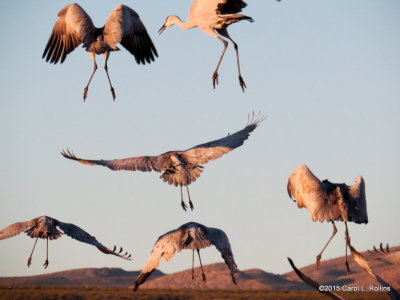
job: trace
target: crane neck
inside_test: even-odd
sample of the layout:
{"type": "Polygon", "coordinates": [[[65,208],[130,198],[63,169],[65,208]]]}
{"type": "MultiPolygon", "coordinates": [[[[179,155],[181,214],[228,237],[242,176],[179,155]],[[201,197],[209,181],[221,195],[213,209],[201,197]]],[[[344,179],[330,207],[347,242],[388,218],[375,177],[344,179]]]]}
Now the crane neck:
{"type": "Polygon", "coordinates": [[[173,23],[178,26],[182,29],[187,30],[195,27],[198,26],[194,24],[188,19],[187,21],[183,22],[178,16],[174,16],[173,23]]]}

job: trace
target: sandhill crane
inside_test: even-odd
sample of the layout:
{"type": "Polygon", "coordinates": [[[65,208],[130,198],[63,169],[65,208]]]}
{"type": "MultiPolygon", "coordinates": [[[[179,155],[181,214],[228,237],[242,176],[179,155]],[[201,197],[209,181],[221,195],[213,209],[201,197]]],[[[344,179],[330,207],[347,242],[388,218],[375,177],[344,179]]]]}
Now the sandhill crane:
{"type": "Polygon", "coordinates": [[[149,258],[145,266],[141,271],[135,281],[134,292],[138,289],[158,266],[161,259],[164,258],[167,262],[177,253],[184,249],[192,249],[192,279],[194,279],[194,250],[197,251],[200,263],[202,274],[202,278],[203,282],[206,282],[206,277],[204,273],[200,256],[200,249],[202,249],[214,245],[220,253],[230,271],[232,282],[236,285],[236,281],[234,275],[237,271],[237,266],[234,260],[229,240],[224,231],[216,228],[207,227],[201,224],[193,222],[189,222],[180,226],[179,228],[168,232],[159,237],[152,250],[149,258]]]}
{"type": "Polygon", "coordinates": [[[158,55],[155,47],[144,25],[136,12],[127,6],[120,4],[109,15],[105,25],[100,28],[96,28],[88,14],[77,4],[69,4],[58,13],[58,17],[43,53],[42,58],[46,57],[46,61],[55,64],[59,62],[63,63],[67,55],[82,43],[84,47],[89,54],[94,63],[94,68],[88,83],[84,89],[84,93],[83,98],[86,99],[89,85],[97,68],[95,57],[96,54],[104,54],[105,62],[104,66],[110,86],[113,99],[114,101],[116,97],[109,75],[107,64],[110,52],[120,50],[115,44],[119,43],[135,56],[136,62],[139,64],[151,63],[158,55]]]}
{"type": "Polygon", "coordinates": [[[74,224],[66,223],[61,222],[53,218],[46,216],[41,216],[25,222],[17,222],[5,228],[0,231],[0,240],[12,237],[24,232],[32,238],[36,238],[35,242],[27,263],[28,267],[31,265],[32,257],[38,238],[46,239],[46,259],[44,266],[46,269],[49,263],[48,258],[48,240],[55,240],[65,234],[76,240],[96,246],[100,251],[106,254],[111,254],[125,259],[130,260],[131,255],[126,252],[123,254],[119,254],[123,251],[122,246],[117,254],[116,247],[112,250],[106,247],[96,240],[96,238],[74,224]]]}
{"type": "Polygon", "coordinates": [[[163,154],[156,156],[141,156],[123,159],[105,160],[95,160],[78,158],[69,150],[60,152],[64,157],[88,165],[101,165],[109,168],[112,170],[119,170],[142,171],[147,172],[151,171],[162,172],[161,178],[166,182],[172,185],[180,186],[181,202],[182,208],[186,211],[187,206],[183,200],[182,186],[186,186],[190,207],[192,211],[194,207],[191,200],[188,186],[200,176],[203,168],[202,164],[218,158],[243,144],[250,134],[265,118],[260,113],[256,118],[254,113],[249,118],[247,126],[243,129],[235,133],[220,139],[198,145],[183,151],[169,151],[163,154]]]}
{"type": "Polygon", "coordinates": [[[358,223],[368,223],[365,189],[364,179],[360,176],[356,177],[354,185],[348,186],[345,184],[332,183],[327,180],[320,181],[311,171],[306,165],[301,165],[293,171],[288,180],[287,190],[289,195],[297,204],[299,208],[305,207],[311,215],[313,221],[328,221],[333,223],[333,233],[321,251],[316,258],[317,269],[319,267],[322,254],[336,233],[337,231],[334,221],[344,221],[345,225],[346,253],[346,265],[348,273],[349,267],[347,259],[347,247],[350,246],[350,239],[347,224],[348,221],[358,223]]]}
{"type": "Polygon", "coordinates": [[[198,26],[203,32],[220,40],[224,45],[224,47],[215,70],[212,77],[212,82],[214,89],[218,81],[218,70],[228,45],[227,41],[220,36],[222,36],[230,40],[233,44],[236,52],[238,73],[240,85],[244,93],[246,85],[241,75],[239,57],[238,46],[235,41],[233,41],[228,33],[227,28],[229,25],[243,20],[254,21],[251,17],[242,14],[238,14],[247,4],[241,0],[194,0],[189,12],[189,16],[186,22],[183,22],[178,16],[172,15],[167,17],[164,25],[160,28],[159,32],[160,34],[167,28],[176,24],[181,28],[187,30],[198,26]]]}

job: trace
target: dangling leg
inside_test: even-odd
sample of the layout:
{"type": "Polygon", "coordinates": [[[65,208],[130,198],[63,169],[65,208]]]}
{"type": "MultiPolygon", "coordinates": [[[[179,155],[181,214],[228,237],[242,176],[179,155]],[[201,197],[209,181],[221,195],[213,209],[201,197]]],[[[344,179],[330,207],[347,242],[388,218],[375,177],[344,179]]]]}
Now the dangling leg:
{"type": "Polygon", "coordinates": [[[181,200],[181,205],[184,211],[187,211],[187,205],[184,203],[183,198],[182,186],[180,186],[181,200]]]}
{"type": "Polygon", "coordinates": [[[32,257],[34,251],[38,238],[37,236],[32,250],[29,259],[28,257],[28,261],[27,263],[28,267],[31,265],[32,257]]]}
{"type": "Polygon", "coordinates": [[[187,190],[187,192],[189,200],[189,204],[192,211],[193,211],[194,207],[194,206],[191,200],[189,191],[188,186],[186,186],[187,190]]]}
{"type": "Polygon", "coordinates": [[[348,273],[350,272],[349,263],[348,264],[347,253],[348,247],[349,247],[351,243],[350,244],[350,240],[347,224],[347,222],[343,222],[345,223],[345,236],[346,244],[345,253],[346,261],[345,261],[347,272],[348,273]]]}
{"type": "Polygon", "coordinates": [[[105,52],[104,54],[105,60],[105,64],[104,68],[106,72],[110,86],[111,91],[113,99],[114,102],[116,98],[113,86],[112,86],[108,71],[108,67],[107,64],[110,53],[109,52],[105,52]]]}
{"type": "Polygon", "coordinates": [[[44,265],[43,265],[45,269],[46,269],[49,263],[48,258],[48,238],[46,238],[46,259],[44,265]]]}
{"type": "Polygon", "coordinates": [[[198,254],[199,259],[202,273],[202,279],[205,284],[206,281],[206,277],[204,273],[201,259],[200,254],[200,250],[198,249],[196,249],[198,254]]]}
{"type": "Polygon", "coordinates": [[[222,60],[226,50],[228,46],[228,42],[220,37],[213,31],[211,31],[215,34],[211,34],[216,37],[221,41],[223,42],[224,46],[224,48],[222,52],[216,68],[214,72],[212,78],[213,82],[213,86],[214,90],[217,84],[218,86],[218,71],[222,60]]]}
{"type": "Polygon", "coordinates": [[[241,75],[240,64],[239,54],[238,50],[238,46],[235,41],[233,41],[228,32],[226,29],[225,29],[217,31],[221,34],[221,35],[227,38],[233,43],[236,54],[237,59],[237,63],[239,82],[241,87],[243,92],[245,91],[246,85],[241,75]]]}
{"type": "Polygon", "coordinates": [[[316,259],[317,269],[319,268],[320,264],[320,262],[322,254],[334,236],[337,232],[337,229],[333,221],[332,220],[333,228],[333,232],[331,236],[323,248],[321,252],[317,255],[316,259]]]}
{"type": "Polygon", "coordinates": [[[195,279],[194,266],[194,250],[193,248],[192,255],[192,279],[194,280],[195,279]]]}
{"type": "Polygon", "coordinates": [[[93,76],[97,69],[97,65],[95,59],[95,54],[91,52],[89,52],[89,55],[91,59],[92,59],[94,63],[94,67],[93,71],[91,75],[88,83],[84,89],[84,96],[83,94],[84,101],[86,100],[87,96],[88,88],[91,81],[93,77],[93,76]]]}

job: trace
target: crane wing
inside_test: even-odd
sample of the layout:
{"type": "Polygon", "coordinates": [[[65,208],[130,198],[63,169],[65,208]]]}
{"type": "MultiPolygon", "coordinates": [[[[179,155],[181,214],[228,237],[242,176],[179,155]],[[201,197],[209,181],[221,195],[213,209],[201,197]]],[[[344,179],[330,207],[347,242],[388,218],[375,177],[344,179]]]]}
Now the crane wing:
{"type": "MultiPolygon", "coordinates": [[[[96,247],[102,252],[106,254],[110,254],[126,259],[130,259],[124,255],[117,253],[101,244],[102,243],[98,242],[96,238],[85,231],[79,227],[73,224],[68,223],[64,223],[57,220],[55,220],[55,225],[59,227],[65,234],[78,241],[92,245],[96,247]]],[[[122,251],[122,247],[120,251],[121,253],[122,251]]]]}
{"type": "Polygon", "coordinates": [[[121,43],[133,56],[134,54],[137,63],[141,64],[149,63],[154,60],[158,55],[155,47],[147,31],[138,14],[133,10],[130,7],[120,4],[110,13],[104,28],[104,41],[114,48],[116,43],[121,43]]]}
{"type": "Polygon", "coordinates": [[[67,55],[75,49],[79,44],[83,43],[85,48],[95,41],[94,33],[96,29],[94,26],[92,21],[88,14],[77,4],[70,4],[63,8],[58,14],[58,18],[54,26],[51,34],[43,53],[42,58],[46,58],[46,62],[57,64],[58,62],[63,63],[67,55]]]}
{"type": "Polygon", "coordinates": [[[349,187],[348,188],[349,199],[348,199],[348,215],[349,221],[360,223],[368,223],[367,206],[366,202],[365,185],[364,178],[360,176],[356,178],[356,183],[349,187]]]}
{"type": "Polygon", "coordinates": [[[68,150],[66,151],[62,151],[61,154],[66,158],[77,161],[83,164],[92,165],[101,165],[107,167],[112,170],[121,170],[138,171],[136,170],[147,172],[154,170],[154,171],[161,172],[161,168],[160,164],[155,156],[142,156],[123,159],[107,160],[98,160],[82,159],[77,157],[71,152],[68,150]]]}
{"type": "Polygon", "coordinates": [[[343,198],[339,187],[327,181],[323,183],[316,177],[306,165],[301,165],[294,170],[288,179],[287,190],[290,197],[295,200],[299,208],[305,207],[311,215],[313,221],[326,221],[341,220],[341,216],[343,205],[343,198]],[[335,205],[337,201],[340,201],[340,205],[335,205]]]}
{"type": "Polygon", "coordinates": [[[31,227],[35,226],[37,223],[38,218],[36,218],[29,221],[22,222],[18,222],[8,226],[0,231],[0,240],[6,239],[15,236],[28,229],[31,227]]]}
{"type": "Polygon", "coordinates": [[[134,291],[136,291],[140,285],[144,283],[145,281],[158,266],[162,257],[168,262],[174,255],[182,250],[189,236],[188,231],[183,231],[179,228],[174,230],[170,231],[159,237],[154,246],[144,268],[143,268],[138,276],[135,281],[134,291]]]}
{"type": "Polygon", "coordinates": [[[179,152],[187,161],[193,164],[202,164],[206,163],[210,160],[216,159],[238,147],[242,145],[246,139],[247,140],[251,132],[255,130],[265,118],[259,115],[257,118],[254,118],[254,113],[248,124],[245,128],[233,134],[227,136],[223,138],[202,144],[193,147],[185,151],[179,152]]]}
{"type": "Polygon", "coordinates": [[[198,18],[205,18],[221,14],[233,14],[241,12],[243,8],[247,6],[245,2],[241,0],[206,0],[208,1],[200,0],[195,0],[192,5],[189,14],[189,18],[195,18],[198,22],[198,18]]]}
{"type": "Polygon", "coordinates": [[[217,249],[221,254],[221,255],[224,260],[230,271],[233,283],[236,284],[236,281],[234,275],[237,271],[237,266],[234,259],[229,240],[225,232],[219,229],[215,228],[208,228],[205,232],[206,237],[217,249]]]}

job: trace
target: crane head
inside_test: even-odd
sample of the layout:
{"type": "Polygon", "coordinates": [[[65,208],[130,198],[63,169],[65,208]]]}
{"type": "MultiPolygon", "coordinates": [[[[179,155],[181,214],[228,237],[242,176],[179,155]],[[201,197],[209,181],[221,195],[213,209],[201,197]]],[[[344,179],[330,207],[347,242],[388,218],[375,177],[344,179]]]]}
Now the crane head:
{"type": "Polygon", "coordinates": [[[174,16],[168,16],[166,19],[166,20],[162,27],[159,29],[158,33],[160,34],[166,29],[171,26],[175,24],[175,19],[178,17],[174,16]]]}

